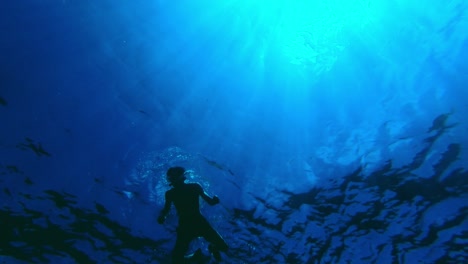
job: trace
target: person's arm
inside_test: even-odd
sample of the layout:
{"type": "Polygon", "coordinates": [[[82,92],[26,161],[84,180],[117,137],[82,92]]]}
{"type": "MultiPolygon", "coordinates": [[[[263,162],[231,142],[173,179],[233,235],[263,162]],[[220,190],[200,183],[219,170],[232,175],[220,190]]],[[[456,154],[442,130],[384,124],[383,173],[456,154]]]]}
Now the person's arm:
{"type": "Polygon", "coordinates": [[[171,206],[172,200],[171,201],[169,194],[168,196],[168,192],[166,192],[165,197],[165,204],[163,209],[162,209],[158,218],[158,222],[159,224],[163,224],[167,215],[169,212],[171,206]]]}
{"type": "Polygon", "coordinates": [[[208,204],[213,206],[214,205],[218,204],[220,201],[218,197],[216,196],[211,197],[203,190],[201,186],[199,186],[200,188],[200,195],[208,204]]]}

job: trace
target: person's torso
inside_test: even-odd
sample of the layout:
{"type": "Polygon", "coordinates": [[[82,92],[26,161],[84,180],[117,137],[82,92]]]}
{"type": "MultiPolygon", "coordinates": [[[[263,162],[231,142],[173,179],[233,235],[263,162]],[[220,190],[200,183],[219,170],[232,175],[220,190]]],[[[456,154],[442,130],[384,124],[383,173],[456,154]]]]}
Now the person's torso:
{"type": "Polygon", "coordinates": [[[200,186],[197,184],[184,184],[174,188],[169,191],[172,200],[176,208],[179,218],[191,217],[195,217],[200,215],[199,206],[200,186]]]}

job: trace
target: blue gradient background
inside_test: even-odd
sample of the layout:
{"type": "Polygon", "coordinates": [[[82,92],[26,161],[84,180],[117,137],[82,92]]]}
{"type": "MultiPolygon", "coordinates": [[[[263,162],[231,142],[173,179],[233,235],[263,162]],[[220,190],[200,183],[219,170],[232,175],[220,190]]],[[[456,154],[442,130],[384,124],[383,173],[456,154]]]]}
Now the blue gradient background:
{"type": "MultiPolygon", "coordinates": [[[[81,262],[166,263],[174,242],[175,214],[171,215],[166,226],[158,226],[155,220],[168,186],[163,175],[169,166],[181,165],[192,171],[190,180],[199,181],[209,193],[220,196],[222,206],[201,209],[232,247],[225,263],[418,263],[460,263],[468,259],[466,251],[468,236],[467,186],[468,38],[467,2],[463,1],[363,0],[320,1],[252,0],[200,1],[20,0],[1,2],[0,7],[0,99],[0,177],[2,217],[5,232],[0,257],[2,263],[44,262],[65,263],[81,262]],[[421,164],[407,176],[424,179],[432,175],[450,144],[456,144],[459,151],[433,185],[454,171],[460,172],[459,191],[429,205],[413,218],[401,213],[378,235],[357,236],[352,225],[328,238],[332,231],[317,226],[332,227],[357,208],[347,205],[318,222],[311,220],[317,200],[300,207],[288,206],[288,199],[321,187],[325,200],[347,190],[335,188],[359,167],[364,178],[391,162],[392,168],[402,168],[423,149],[435,125],[441,132],[425,154],[421,164]],[[128,229],[128,234],[158,242],[145,252],[137,249],[119,251],[120,260],[110,258],[105,247],[90,246],[91,241],[106,240],[89,232],[90,239],[66,238],[72,244],[67,250],[49,243],[46,250],[20,235],[24,225],[11,223],[13,216],[29,218],[33,209],[40,216],[32,222],[45,230],[33,234],[45,237],[54,225],[75,234],[87,232],[73,229],[61,215],[79,215],[58,205],[54,195],[44,197],[44,190],[52,190],[75,201],[70,207],[95,211],[97,203],[106,208],[105,217],[128,229]],[[419,225],[423,234],[433,226],[443,226],[431,243],[387,248],[395,233],[404,233],[404,226],[419,225]],[[74,248],[90,257],[85,262],[69,249],[74,248]],[[49,156],[35,152],[33,146],[42,148],[49,156]],[[297,222],[303,229],[294,233],[297,222]],[[460,246],[447,246],[449,240],[460,246]],[[458,216],[455,225],[449,218],[458,216]]],[[[355,201],[360,205],[375,200],[365,189],[355,201]]],[[[405,211],[405,204],[389,204],[387,210],[405,211]]],[[[391,199],[391,194],[383,191],[379,199],[391,199]]],[[[417,195],[405,202],[418,204],[417,195]]],[[[111,234],[94,224],[103,236],[111,234]]],[[[193,247],[206,247],[201,239],[193,247]]]]}

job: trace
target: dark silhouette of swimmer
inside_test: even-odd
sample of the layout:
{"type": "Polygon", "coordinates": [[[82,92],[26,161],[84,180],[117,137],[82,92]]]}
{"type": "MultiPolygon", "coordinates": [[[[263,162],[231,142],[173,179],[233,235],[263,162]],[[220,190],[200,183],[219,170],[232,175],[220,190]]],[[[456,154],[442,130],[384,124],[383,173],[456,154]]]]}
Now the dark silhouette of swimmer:
{"type": "MultiPolygon", "coordinates": [[[[177,239],[172,254],[172,258],[173,264],[177,264],[184,263],[187,259],[183,256],[188,249],[191,241],[198,237],[203,237],[210,243],[209,250],[213,256],[217,261],[221,260],[220,251],[226,251],[228,246],[222,237],[211,226],[204,216],[200,213],[199,206],[199,197],[201,197],[210,205],[215,205],[219,203],[219,199],[217,196],[209,197],[198,183],[185,183],[186,177],[184,176],[185,170],[183,167],[170,167],[167,172],[167,179],[173,187],[165,193],[165,204],[158,218],[158,223],[163,224],[167,214],[170,210],[172,202],[175,206],[179,220],[179,225],[177,229],[177,239]]],[[[194,254],[201,254],[200,249],[194,254]]]]}

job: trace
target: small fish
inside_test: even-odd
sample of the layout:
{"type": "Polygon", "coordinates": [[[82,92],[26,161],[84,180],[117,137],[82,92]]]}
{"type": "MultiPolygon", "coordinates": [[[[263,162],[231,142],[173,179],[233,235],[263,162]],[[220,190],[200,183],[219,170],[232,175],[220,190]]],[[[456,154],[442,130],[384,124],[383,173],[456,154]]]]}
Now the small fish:
{"type": "Polygon", "coordinates": [[[8,173],[11,173],[22,174],[23,172],[17,167],[13,165],[8,165],[4,167],[10,172],[8,173]]]}
{"type": "Polygon", "coordinates": [[[227,168],[224,166],[213,160],[211,160],[203,156],[202,156],[209,165],[223,171],[225,171],[232,175],[232,176],[236,175],[232,172],[232,170],[227,168]]]}
{"type": "Polygon", "coordinates": [[[0,105],[7,106],[7,104],[8,104],[6,100],[0,96],[0,105]]]}
{"type": "Polygon", "coordinates": [[[34,141],[31,139],[27,137],[24,139],[28,142],[26,143],[22,143],[17,145],[17,149],[18,148],[22,150],[26,150],[29,149],[33,151],[38,157],[43,156],[51,157],[52,155],[44,149],[40,143],[34,144],[34,141]]]}
{"type": "Polygon", "coordinates": [[[228,180],[228,182],[229,182],[234,185],[234,186],[240,190],[242,190],[242,188],[235,182],[231,180],[228,180]]]}
{"type": "Polygon", "coordinates": [[[446,123],[448,119],[453,112],[452,110],[450,113],[442,114],[440,115],[436,118],[433,121],[431,128],[428,129],[428,132],[431,132],[435,130],[442,130],[442,131],[447,129],[452,128],[458,125],[458,123],[447,125],[446,123]]]}
{"type": "Polygon", "coordinates": [[[220,170],[224,170],[224,167],[215,161],[210,160],[205,158],[206,162],[210,165],[220,170]]]}
{"type": "Polygon", "coordinates": [[[78,202],[75,201],[76,196],[72,195],[68,193],[64,192],[59,193],[59,192],[52,190],[43,191],[50,196],[46,197],[55,203],[56,207],[59,208],[70,207],[78,202]]]}
{"type": "Polygon", "coordinates": [[[21,193],[22,194],[18,194],[26,199],[30,200],[34,200],[34,197],[33,196],[29,194],[21,193]]]}
{"type": "Polygon", "coordinates": [[[95,177],[94,180],[95,183],[102,183],[102,179],[100,178],[95,177]]]}
{"type": "Polygon", "coordinates": [[[29,185],[33,185],[33,183],[29,177],[28,177],[24,180],[25,184],[29,185]]]}
{"type": "Polygon", "coordinates": [[[97,211],[101,214],[108,214],[109,212],[104,206],[100,204],[95,202],[95,206],[97,211]]]}
{"type": "Polygon", "coordinates": [[[433,120],[432,127],[428,130],[429,132],[435,130],[443,129],[445,126],[447,120],[449,116],[449,114],[442,114],[437,117],[437,118],[433,120]]]}

